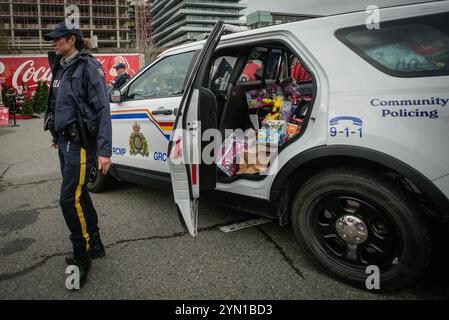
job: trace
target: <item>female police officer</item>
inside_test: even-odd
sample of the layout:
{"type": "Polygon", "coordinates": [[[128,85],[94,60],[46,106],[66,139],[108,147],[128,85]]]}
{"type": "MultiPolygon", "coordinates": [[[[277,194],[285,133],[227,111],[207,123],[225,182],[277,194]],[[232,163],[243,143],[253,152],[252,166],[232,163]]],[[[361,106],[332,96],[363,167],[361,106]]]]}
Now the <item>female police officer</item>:
{"type": "Polygon", "coordinates": [[[63,22],[55,26],[53,31],[45,35],[45,40],[51,41],[57,56],[57,61],[52,68],[53,77],[50,89],[49,104],[46,113],[45,128],[51,131],[53,138],[52,148],[58,148],[62,175],[62,182],[60,198],[60,203],[65,220],[70,231],[70,236],[73,246],[73,256],[66,258],[67,263],[78,266],[80,273],[80,285],[85,284],[91,263],[91,258],[98,258],[104,256],[105,252],[99,236],[98,218],[87,189],[86,182],[96,157],[98,157],[98,167],[105,175],[109,167],[112,148],[111,125],[109,102],[105,80],[105,74],[100,63],[86,51],[86,42],[80,29],[68,22],[63,22]]]}

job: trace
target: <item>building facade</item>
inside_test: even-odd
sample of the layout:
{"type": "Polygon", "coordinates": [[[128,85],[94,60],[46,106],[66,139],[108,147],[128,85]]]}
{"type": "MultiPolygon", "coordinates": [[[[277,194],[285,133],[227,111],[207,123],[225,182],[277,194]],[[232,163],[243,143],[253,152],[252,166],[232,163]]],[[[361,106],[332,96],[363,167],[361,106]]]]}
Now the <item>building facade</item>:
{"type": "Polygon", "coordinates": [[[152,41],[155,46],[165,48],[174,46],[188,42],[203,39],[212,29],[215,23],[221,18],[226,23],[241,26],[246,24],[241,19],[243,16],[242,10],[247,6],[239,0],[152,0],[151,5],[152,41]]]}
{"type": "Polygon", "coordinates": [[[268,26],[291,22],[298,21],[320,17],[316,15],[302,14],[281,13],[277,12],[263,11],[256,11],[246,16],[247,25],[250,29],[254,29],[268,26]]]}
{"type": "Polygon", "coordinates": [[[51,47],[51,43],[44,41],[43,35],[51,31],[56,24],[64,20],[67,15],[66,8],[72,4],[76,5],[80,12],[80,26],[86,38],[90,38],[94,45],[98,46],[98,51],[120,51],[119,49],[128,49],[133,47],[130,37],[129,12],[129,0],[0,0],[0,30],[2,38],[7,39],[7,43],[3,45],[3,49],[12,52],[41,52],[46,51],[51,47]]]}

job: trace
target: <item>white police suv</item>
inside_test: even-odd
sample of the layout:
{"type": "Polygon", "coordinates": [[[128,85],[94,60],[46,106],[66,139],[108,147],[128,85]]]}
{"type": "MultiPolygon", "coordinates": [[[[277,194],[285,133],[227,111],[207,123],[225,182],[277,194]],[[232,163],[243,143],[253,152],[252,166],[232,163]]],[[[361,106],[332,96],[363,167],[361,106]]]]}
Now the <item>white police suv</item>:
{"type": "MultiPolygon", "coordinates": [[[[291,224],[302,248],[316,265],[329,274],[353,285],[365,287],[367,266],[377,266],[380,271],[380,288],[386,290],[402,287],[426,270],[431,254],[431,241],[427,227],[432,223],[448,224],[449,218],[449,9],[449,0],[380,9],[380,26],[366,25],[367,12],[357,12],[286,24],[221,36],[227,28],[220,20],[206,40],[169,49],[135,76],[118,92],[112,93],[113,152],[111,174],[114,178],[152,186],[171,186],[180,216],[190,234],[196,236],[198,212],[197,200],[211,201],[275,219],[282,225],[291,224]],[[240,142],[234,131],[245,132],[253,130],[254,134],[240,142]],[[219,141],[217,148],[209,147],[212,140],[219,141]],[[261,154],[267,155],[268,163],[259,160],[261,154]],[[214,161],[205,161],[204,156],[211,154],[214,161]],[[254,162],[247,161],[252,154],[254,162]]],[[[89,186],[91,191],[100,191],[108,178],[93,170],[89,186]]]]}

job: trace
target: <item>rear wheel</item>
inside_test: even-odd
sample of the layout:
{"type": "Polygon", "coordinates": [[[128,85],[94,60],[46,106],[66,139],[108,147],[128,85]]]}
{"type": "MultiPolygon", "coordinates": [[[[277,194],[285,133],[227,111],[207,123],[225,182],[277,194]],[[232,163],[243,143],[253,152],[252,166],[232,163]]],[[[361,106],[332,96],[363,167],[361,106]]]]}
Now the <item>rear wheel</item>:
{"type": "Polygon", "coordinates": [[[367,271],[367,266],[377,266],[380,273],[380,290],[390,290],[400,288],[412,281],[427,268],[430,257],[430,239],[418,206],[414,198],[401,186],[380,174],[362,169],[353,169],[341,168],[328,170],[310,178],[297,193],[292,203],[292,226],[301,246],[311,260],[329,274],[355,286],[366,288],[366,282],[371,273],[367,271]]]}
{"type": "Polygon", "coordinates": [[[90,173],[89,176],[87,187],[90,192],[97,193],[105,190],[112,182],[113,178],[108,174],[104,175],[101,171],[98,170],[98,162],[96,158],[95,160],[90,173]]]}

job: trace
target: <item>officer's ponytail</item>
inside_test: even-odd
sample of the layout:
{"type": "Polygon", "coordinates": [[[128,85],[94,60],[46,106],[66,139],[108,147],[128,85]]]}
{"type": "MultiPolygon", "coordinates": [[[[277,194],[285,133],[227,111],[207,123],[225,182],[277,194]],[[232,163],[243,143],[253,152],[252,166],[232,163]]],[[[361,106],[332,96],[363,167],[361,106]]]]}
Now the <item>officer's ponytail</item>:
{"type": "Polygon", "coordinates": [[[76,36],[76,39],[75,46],[77,50],[88,50],[88,51],[92,50],[92,46],[89,40],[83,38],[78,36],[76,36]]]}

